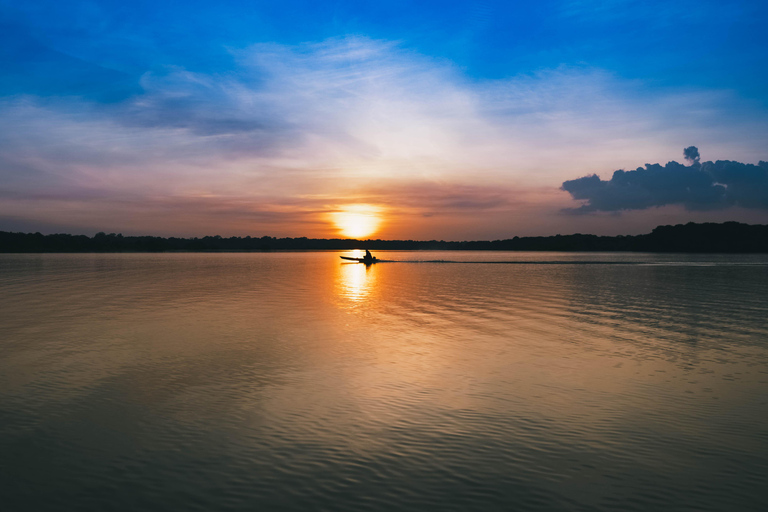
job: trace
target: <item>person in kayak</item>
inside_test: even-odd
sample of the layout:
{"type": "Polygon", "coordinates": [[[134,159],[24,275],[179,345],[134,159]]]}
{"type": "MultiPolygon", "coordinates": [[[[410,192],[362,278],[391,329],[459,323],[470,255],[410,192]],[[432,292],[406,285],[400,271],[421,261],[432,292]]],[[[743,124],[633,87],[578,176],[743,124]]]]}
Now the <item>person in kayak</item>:
{"type": "Polygon", "coordinates": [[[372,255],[369,250],[366,249],[364,259],[368,260],[372,260],[373,259],[372,255]]]}

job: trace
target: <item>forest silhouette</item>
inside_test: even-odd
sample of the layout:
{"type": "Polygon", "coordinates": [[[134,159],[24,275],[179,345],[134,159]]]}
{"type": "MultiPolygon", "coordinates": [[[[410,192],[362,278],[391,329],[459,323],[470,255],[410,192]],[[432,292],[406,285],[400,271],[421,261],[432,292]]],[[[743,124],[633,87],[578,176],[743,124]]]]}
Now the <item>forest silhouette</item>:
{"type": "Polygon", "coordinates": [[[603,251],[733,253],[768,253],[768,225],[750,225],[736,222],[691,224],[657,226],[651,233],[638,235],[600,236],[587,234],[523,237],[492,241],[382,240],[329,239],[257,237],[234,237],[208,236],[200,238],[188,238],[144,236],[124,236],[120,234],[99,232],[91,238],[85,235],[26,233],[0,231],[0,253],[72,253],[95,252],[204,252],[367,249],[372,250],[478,250],[521,251],[603,251]]]}

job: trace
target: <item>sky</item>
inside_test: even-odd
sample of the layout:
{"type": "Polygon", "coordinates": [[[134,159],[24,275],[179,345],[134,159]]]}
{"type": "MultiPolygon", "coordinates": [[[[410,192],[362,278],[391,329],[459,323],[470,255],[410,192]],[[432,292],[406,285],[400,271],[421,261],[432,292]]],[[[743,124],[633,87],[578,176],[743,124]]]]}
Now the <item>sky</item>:
{"type": "Polygon", "coordinates": [[[765,34],[767,1],[544,0],[535,2],[199,1],[0,1],[0,231],[90,234],[100,231],[168,236],[287,236],[458,240],[503,239],[515,236],[588,233],[612,235],[646,233],[659,224],[736,221],[768,224],[768,39],[765,34]]]}

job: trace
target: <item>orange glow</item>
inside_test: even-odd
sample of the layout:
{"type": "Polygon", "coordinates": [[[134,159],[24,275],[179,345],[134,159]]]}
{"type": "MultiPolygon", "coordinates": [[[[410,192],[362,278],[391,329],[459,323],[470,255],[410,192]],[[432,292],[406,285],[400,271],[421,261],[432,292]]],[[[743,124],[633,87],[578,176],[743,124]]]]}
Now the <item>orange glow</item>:
{"type": "MultiPolygon", "coordinates": [[[[349,301],[347,306],[363,302],[371,292],[376,283],[375,273],[372,271],[370,266],[354,263],[342,263],[339,267],[339,277],[338,281],[339,291],[339,295],[349,301]]],[[[364,257],[364,252],[359,250],[355,250],[348,254],[352,257],[364,257]]]]}
{"type": "Polygon", "coordinates": [[[372,205],[362,204],[344,206],[341,211],[331,213],[331,219],[343,236],[356,239],[368,237],[377,231],[382,220],[380,215],[381,209],[372,205]]]}

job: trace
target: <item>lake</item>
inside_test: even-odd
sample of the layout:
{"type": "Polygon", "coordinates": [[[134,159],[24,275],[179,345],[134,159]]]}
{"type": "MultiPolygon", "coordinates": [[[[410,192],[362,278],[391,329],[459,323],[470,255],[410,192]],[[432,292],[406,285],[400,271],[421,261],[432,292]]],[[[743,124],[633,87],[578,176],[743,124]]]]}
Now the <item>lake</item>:
{"type": "Polygon", "coordinates": [[[372,510],[623,510],[768,510],[768,255],[720,255],[392,251],[375,254],[389,261],[371,266],[340,261],[349,252],[0,255],[0,494],[4,510],[372,510]]]}

